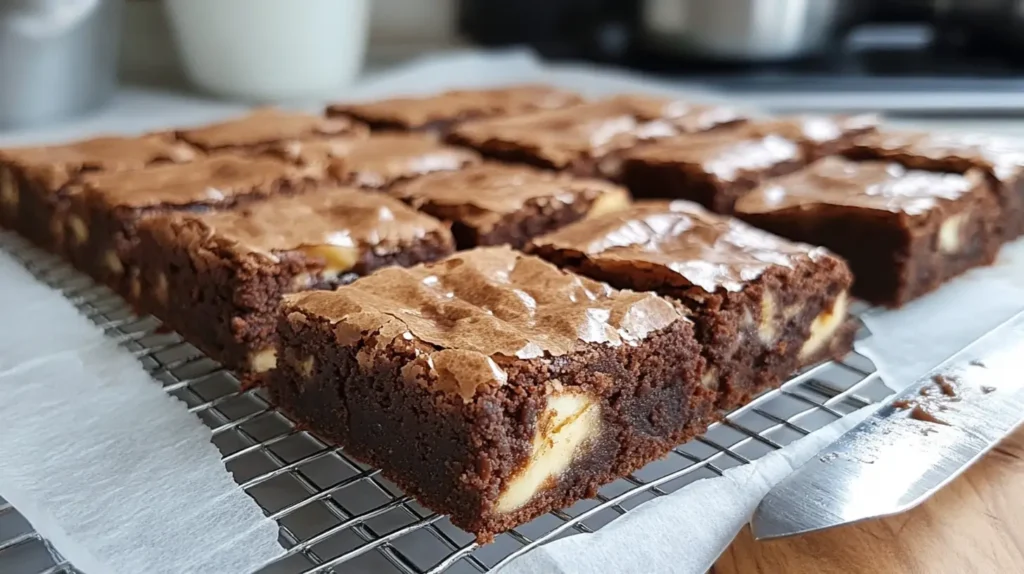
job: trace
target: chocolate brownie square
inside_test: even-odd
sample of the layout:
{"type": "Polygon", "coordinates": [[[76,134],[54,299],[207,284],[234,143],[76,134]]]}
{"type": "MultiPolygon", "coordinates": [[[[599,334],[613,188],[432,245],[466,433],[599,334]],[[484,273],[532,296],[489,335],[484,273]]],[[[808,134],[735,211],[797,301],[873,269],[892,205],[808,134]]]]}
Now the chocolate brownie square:
{"type": "Polygon", "coordinates": [[[411,265],[444,257],[454,250],[448,226],[385,195],[346,188],[323,188],[297,196],[276,197],[221,211],[201,213],[175,212],[154,216],[139,222],[137,256],[139,286],[137,304],[216,360],[241,373],[257,373],[267,371],[276,361],[274,346],[277,307],[284,294],[312,289],[329,289],[388,265],[411,265]]]}
{"type": "Polygon", "coordinates": [[[138,221],[154,214],[170,211],[199,211],[225,208],[256,199],[302,192],[321,178],[321,173],[291,165],[276,158],[217,154],[183,164],[160,165],[137,171],[89,173],[83,176],[76,190],[69,195],[68,215],[65,222],[67,257],[78,268],[132,300],[139,294],[132,257],[137,240],[136,229],[138,221]]]}
{"type": "Polygon", "coordinates": [[[580,176],[600,176],[616,179],[619,174],[620,153],[643,142],[686,133],[699,132],[742,121],[743,117],[735,110],[720,106],[695,104],[666,98],[639,96],[619,96],[612,98],[557,110],[470,122],[457,127],[449,136],[450,141],[476,149],[485,155],[502,160],[529,164],[545,168],[568,171],[580,176]]]}
{"type": "Polygon", "coordinates": [[[548,86],[536,85],[520,85],[489,89],[455,90],[429,96],[396,98],[366,103],[337,103],[327,107],[327,115],[333,117],[347,117],[366,123],[374,130],[389,130],[445,132],[462,122],[473,119],[512,115],[539,110],[556,109],[579,103],[583,100],[578,94],[548,86]]]}
{"type": "Polygon", "coordinates": [[[741,199],[735,207],[738,215],[754,225],[793,239],[824,246],[848,260],[855,276],[854,294],[873,303],[897,307],[934,289],[947,280],[973,267],[992,262],[1001,243],[998,228],[999,208],[980,171],[970,170],[962,174],[912,170],[895,163],[880,161],[857,162],[833,156],[818,161],[801,171],[770,181],[741,199]]]}
{"type": "Polygon", "coordinates": [[[450,515],[452,523],[475,534],[482,541],[549,511],[593,495],[601,485],[634,471],[705,429],[712,414],[713,395],[699,385],[702,363],[691,324],[679,306],[656,295],[623,291],[560,270],[539,259],[500,246],[461,252],[439,262],[406,269],[387,268],[332,292],[311,292],[286,296],[280,316],[280,362],[270,376],[269,388],[276,404],[314,432],[344,446],[346,452],[371,465],[433,511],[450,515]]]}
{"type": "Polygon", "coordinates": [[[695,201],[718,213],[731,213],[736,200],[765,179],[791,172],[818,158],[848,149],[856,136],[874,131],[878,117],[871,115],[839,116],[833,117],[808,115],[755,120],[714,131],[677,136],[634,148],[622,154],[622,180],[636,197],[679,199],[695,201]]]}
{"type": "Polygon", "coordinates": [[[136,137],[105,136],[61,145],[0,149],[0,225],[14,230],[46,249],[59,253],[64,250],[64,226],[69,196],[75,183],[84,174],[97,172],[110,173],[142,169],[147,166],[163,163],[183,163],[197,158],[198,152],[186,144],[176,142],[166,133],[136,137]]]}
{"type": "Polygon", "coordinates": [[[508,244],[521,249],[532,237],[552,231],[586,216],[609,212],[627,207],[631,200],[625,188],[595,179],[586,179],[540,170],[526,166],[487,163],[452,172],[435,173],[392,187],[390,193],[426,213],[450,222],[459,248],[465,249],[477,246],[508,244]]]}
{"type": "Polygon", "coordinates": [[[984,172],[998,198],[1002,212],[1000,230],[1005,242],[1024,235],[1024,141],[974,134],[937,134],[906,130],[885,130],[857,138],[847,155],[856,159],[873,159],[894,161],[913,169],[943,172],[964,173],[972,169],[978,169],[984,172]]]}
{"type": "Polygon", "coordinates": [[[855,324],[847,318],[848,295],[852,275],[844,262],[821,248],[794,243],[754,228],[734,218],[715,215],[690,202],[639,202],[630,209],[584,220],[534,240],[529,250],[562,267],[622,288],[649,290],[677,299],[690,310],[708,367],[702,383],[719,394],[718,406],[728,409],[742,404],[764,389],[778,386],[802,366],[845,355],[851,347],[855,324]]]}
{"type": "Polygon", "coordinates": [[[742,127],[735,129],[724,129],[669,138],[628,150],[622,154],[621,180],[637,198],[655,198],[684,199],[696,202],[717,213],[730,214],[737,200],[765,179],[793,171],[807,164],[807,156],[799,142],[774,133],[764,135],[742,127]]]}
{"type": "Polygon", "coordinates": [[[244,116],[221,122],[195,128],[179,130],[176,134],[179,138],[208,152],[219,151],[261,151],[273,145],[291,141],[315,140],[331,137],[346,136],[352,138],[365,137],[369,131],[366,126],[345,118],[329,118],[305,113],[288,111],[272,108],[260,108],[244,116]]]}
{"type": "Polygon", "coordinates": [[[442,144],[436,137],[426,134],[413,133],[409,134],[375,134],[366,139],[339,138],[316,141],[290,142],[276,148],[280,156],[303,165],[323,168],[333,180],[341,184],[373,189],[383,188],[398,182],[415,178],[424,174],[456,170],[480,162],[480,156],[471,150],[442,144]]]}

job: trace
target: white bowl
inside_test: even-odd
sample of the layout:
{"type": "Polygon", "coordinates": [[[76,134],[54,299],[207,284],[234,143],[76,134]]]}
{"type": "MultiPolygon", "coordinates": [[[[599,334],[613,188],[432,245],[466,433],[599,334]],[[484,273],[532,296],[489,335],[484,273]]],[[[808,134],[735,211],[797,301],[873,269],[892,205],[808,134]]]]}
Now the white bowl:
{"type": "Polygon", "coordinates": [[[319,99],[334,96],[358,75],[364,58],[368,33],[368,2],[364,0],[166,0],[168,15],[186,71],[190,79],[202,89],[223,96],[261,102],[319,99]]]}

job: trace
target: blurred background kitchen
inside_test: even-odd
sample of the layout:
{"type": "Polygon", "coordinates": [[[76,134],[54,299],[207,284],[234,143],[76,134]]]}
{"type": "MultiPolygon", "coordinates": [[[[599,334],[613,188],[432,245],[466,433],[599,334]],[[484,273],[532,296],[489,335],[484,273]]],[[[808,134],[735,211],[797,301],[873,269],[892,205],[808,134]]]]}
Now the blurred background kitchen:
{"type": "Polygon", "coordinates": [[[22,128],[87,113],[105,104],[120,85],[196,91],[213,96],[251,102],[298,101],[341,96],[347,83],[418,56],[478,46],[493,48],[528,46],[550,60],[593,62],[657,75],[663,79],[717,89],[774,112],[880,110],[894,116],[1007,128],[1006,119],[1024,116],[1024,0],[0,0],[0,129],[22,128]]]}

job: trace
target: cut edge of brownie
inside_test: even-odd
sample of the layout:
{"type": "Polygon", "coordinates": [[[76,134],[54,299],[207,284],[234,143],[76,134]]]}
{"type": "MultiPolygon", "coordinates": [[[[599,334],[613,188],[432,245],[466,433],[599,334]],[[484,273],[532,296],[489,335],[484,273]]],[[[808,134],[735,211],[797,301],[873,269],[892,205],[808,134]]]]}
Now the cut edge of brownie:
{"type": "MultiPolygon", "coordinates": [[[[797,171],[807,165],[806,153],[794,141],[792,149],[799,150],[799,157],[780,161],[760,170],[740,170],[734,179],[722,178],[707,170],[703,164],[684,161],[658,161],[626,155],[622,160],[620,180],[636,198],[665,199],[682,199],[697,203],[713,212],[721,214],[733,214],[736,201],[755,188],[763,181],[797,171]]],[[[642,147],[657,147],[659,143],[655,142],[642,147]]]]}
{"type": "Polygon", "coordinates": [[[784,210],[762,213],[740,213],[740,217],[754,225],[792,240],[821,245],[844,258],[850,266],[855,277],[852,294],[871,303],[896,308],[937,289],[947,281],[975,267],[991,264],[995,259],[1002,242],[998,226],[998,208],[995,197],[989,194],[976,192],[952,202],[952,211],[958,214],[969,208],[979,214],[955,225],[960,242],[966,241],[967,249],[957,248],[955,253],[943,253],[942,243],[951,241],[945,225],[950,219],[930,213],[916,218],[902,214],[824,205],[812,210],[784,210]]]}
{"type": "Polygon", "coordinates": [[[533,198],[525,202],[519,211],[501,215],[493,225],[484,227],[468,222],[474,214],[483,214],[488,212],[469,204],[459,205],[447,205],[428,202],[418,206],[419,210],[427,214],[452,223],[452,232],[459,250],[507,244],[518,250],[524,249],[532,239],[590,216],[625,208],[632,201],[625,189],[620,192],[608,191],[590,199],[579,196],[571,203],[552,201],[545,197],[533,198]]]}
{"type": "Polygon", "coordinates": [[[178,213],[164,213],[139,221],[135,250],[136,271],[129,288],[133,302],[141,310],[154,315],[213,359],[244,376],[256,375],[267,371],[276,364],[276,312],[284,294],[308,290],[335,288],[380,268],[392,265],[407,266],[440,259],[452,253],[451,236],[430,231],[419,241],[390,252],[376,253],[372,247],[361,249],[359,257],[348,269],[328,272],[328,262],[314,250],[293,249],[276,252],[272,258],[260,254],[239,252],[231,241],[215,235],[203,221],[178,213]]]}
{"type": "Polygon", "coordinates": [[[421,353],[437,350],[420,342],[396,339],[383,348],[369,350],[364,344],[377,335],[366,332],[350,346],[342,345],[330,321],[302,313],[286,304],[279,318],[281,366],[271,373],[270,390],[276,403],[312,430],[345,447],[348,454],[382,469],[382,473],[435,512],[448,514],[454,524],[476,534],[480,542],[542,514],[596,494],[599,487],[637,469],[703,431],[713,415],[713,396],[696,384],[702,364],[689,321],[678,320],[633,346],[588,344],[567,357],[501,361],[509,382],[480,392],[468,402],[449,391],[438,389],[421,373],[410,380],[405,369],[421,353]]]}
{"type": "Polygon", "coordinates": [[[991,194],[998,200],[1001,213],[999,224],[999,233],[1004,243],[1012,241],[1024,235],[1024,166],[1019,172],[1016,179],[1000,179],[992,170],[978,164],[968,158],[959,157],[935,158],[902,151],[879,149],[854,140],[853,144],[844,148],[842,155],[854,160],[867,160],[892,161],[908,168],[934,172],[964,174],[974,171],[979,171],[984,174],[991,194]]]}
{"type": "Polygon", "coordinates": [[[696,327],[696,335],[707,364],[701,384],[718,393],[718,409],[729,410],[738,407],[763,391],[780,386],[800,368],[845,356],[850,350],[859,323],[848,316],[849,296],[852,275],[842,260],[829,254],[799,259],[796,268],[773,266],[737,291],[717,290],[711,293],[655,268],[628,261],[617,264],[595,260],[582,253],[534,242],[527,250],[565,269],[608,283],[617,288],[656,292],[679,301],[688,309],[696,327]],[[744,343],[753,340],[762,342],[756,346],[744,343]]]}

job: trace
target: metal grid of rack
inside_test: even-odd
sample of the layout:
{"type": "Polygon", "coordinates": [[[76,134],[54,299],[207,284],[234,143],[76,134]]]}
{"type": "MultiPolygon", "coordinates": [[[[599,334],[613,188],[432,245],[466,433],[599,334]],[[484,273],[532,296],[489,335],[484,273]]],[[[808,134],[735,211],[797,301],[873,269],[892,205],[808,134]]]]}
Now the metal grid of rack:
{"type": "MultiPolygon", "coordinates": [[[[647,500],[669,494],[694,481],[722,474],[728,468],[748,463],[865,405],[880,401],[890,394],[868,359],[855,353],[840,362],[823,364],[801,373],[780,388],[729,414],[703,436],[675,449],[670,455],[602,488],[597,497],[549,514],[499,536],[492,544],[478,545],[472,536],[416,503],[373,469],[350,459],[340,448],[318,441],[275,410],[260,389],[242,389],[235,378],[174,334],[162,331],[156,318],[136,316],[117,295],[72,269],[60,259],[35,248],[11,233],[0,232],[0,247],[21,261],[38,279],[61,291],[87,316],[136,356],[168,393],[180,399],[211,428],[214,441],[237,482],[279,525],[285,553],[261,571],[270,574],[344,572],[475,573],[491,571],[537,546],[564,536],[594,531],[647,500]]],[[[10,505],[0,500],[0,572],[52,574],[76,572],[10,505]]],[[[855,312],[870,312],[863,306],[855,312]]]]}

